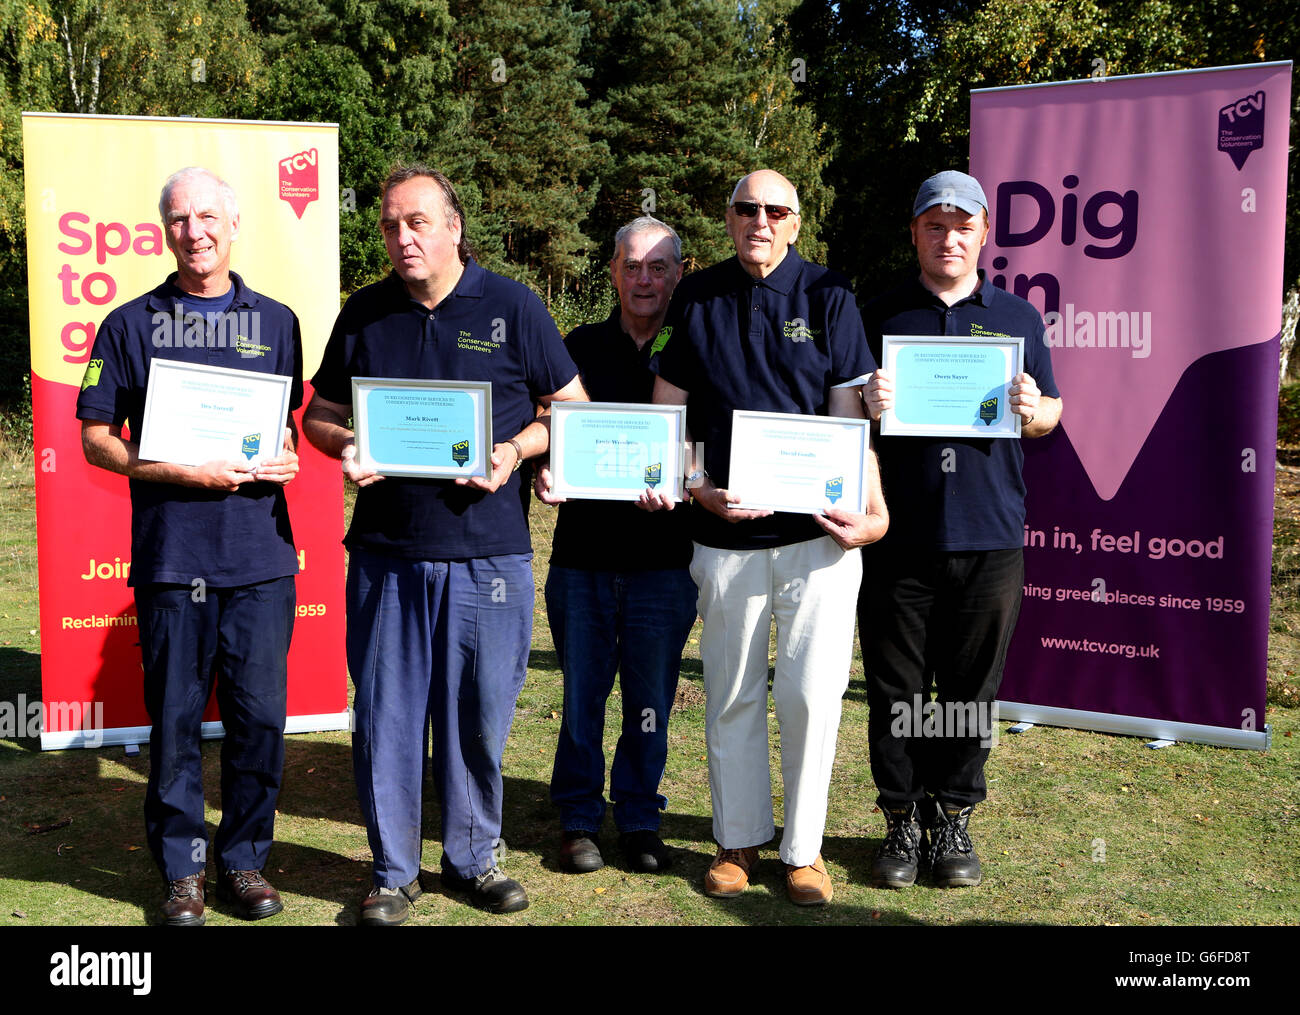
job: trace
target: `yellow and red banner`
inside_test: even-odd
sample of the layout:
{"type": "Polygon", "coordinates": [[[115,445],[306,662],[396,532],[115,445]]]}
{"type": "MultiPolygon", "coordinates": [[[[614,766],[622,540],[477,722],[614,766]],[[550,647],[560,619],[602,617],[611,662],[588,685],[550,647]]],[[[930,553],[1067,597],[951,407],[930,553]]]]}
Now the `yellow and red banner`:
{"type": "MultiPolygon", "coordinates": [[[[240,203],[240,232],[232,247],[232,268],[254,289],[292,308],[301,321],[305,378],[313,376],[339,306],[338,213],[338,138],[336,125],[28,113],[23,116],[44,725],[43,749],[143,741],[148,737],[134,601],[127,583],[130,567],[130,506],[126,479],[86,464],[75,406],[98,326],[112,309],[157,286],[176,266],[164,243],[157,202],[164,179],[186,165],[207,167],[232,185],[240,203]]],[[[301,471],[286,490],[299,560],[297,617],[289,660],[288,731],[347,728],[344,650],[342,492],[337,464],[301,441],[301,471]]],[[[205,734],[219,735],[215,701],[205,715],[205,734]]]]}

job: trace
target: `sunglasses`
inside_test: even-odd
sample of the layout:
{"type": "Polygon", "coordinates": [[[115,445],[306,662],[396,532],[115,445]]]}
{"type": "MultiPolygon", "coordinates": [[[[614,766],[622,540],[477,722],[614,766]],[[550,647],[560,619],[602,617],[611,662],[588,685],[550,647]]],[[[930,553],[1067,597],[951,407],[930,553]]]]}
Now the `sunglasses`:
{"type": "Polygon", "coordinates": [[[769,204],[763,205],[755,202],[743,201],[736,201],[730,206],[738,216],[745,218],[751,218],[756,216],[760,208],[764,210],[768,219],[773,222],[780,222],[793,213],[793,209],[786,206],[769,204]]]}

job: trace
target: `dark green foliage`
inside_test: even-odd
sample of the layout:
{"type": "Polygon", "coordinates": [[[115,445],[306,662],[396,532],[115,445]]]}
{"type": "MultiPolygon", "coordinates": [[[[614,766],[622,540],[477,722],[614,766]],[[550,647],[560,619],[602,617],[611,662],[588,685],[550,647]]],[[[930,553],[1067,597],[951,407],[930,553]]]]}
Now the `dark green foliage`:
{"type": "MultiPolygon", "coordinates": [[[[21,445],[30,433],[25,243],[20,112],[25,109],[338,122],[340,128],[341,274],[345,294],[389,269],[376,226],[381,181],[393,162],[421,160],[447,173],[462,193],[470,238],[483,264],[536,287],[568,327],[604,315],[612,300],[606,271],[617,226],[649,209],[679,230],[690,269],[731,255],[722,213],[736,179],[757,167],[777,168],[795,182],[802,204],[801,253],[849,273],[864,299],[914,263],[905,224],[916,183],[941,167],[967,167],[969,88],[1088,76],[1102,67],[1108,75],[1296,58],[1298,23],[1284,0],[1114,0],[969,0],[947,3],[803,0],[0,0],[0,436],[21,445]]],[[[1300,215],[1293,202],[1287,225],[1286,280],[1300,276],[1300,215]]]]}

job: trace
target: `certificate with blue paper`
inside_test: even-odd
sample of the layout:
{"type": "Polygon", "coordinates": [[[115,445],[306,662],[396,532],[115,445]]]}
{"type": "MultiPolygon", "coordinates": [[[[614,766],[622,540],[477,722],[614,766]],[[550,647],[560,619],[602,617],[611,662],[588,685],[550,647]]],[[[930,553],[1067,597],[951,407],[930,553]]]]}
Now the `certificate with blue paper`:
{"type": "Polygon", "coordinates": [[[683,452],[686,406],[631,403],[556,401],[551,404],[550,452],[553,494],[568,499],[636,501],[647,488],[681,499],[683,480],[683,452]]]}
{"type": "Polygon", "coordinates": [[[863,419],[733,410],[730,469],[727,490],[741,498],[737,508],[811,514],[819,514],[832,507],[856,513],[865,512],[867,459],[870,450],[868,421],[863,419]]]}
{"type": "Polygon", "coordinates": [[[420,478],[454,478],[485,477],[489,474],[492,445],[491,384],[487,382],[370,378],[353,378],[353,410],[357,460],[361,468],[389,476],[420,478]]]}
{"type": "Polygon", "coordinates": [[[1013,378],[1023,370],[1023,337],[884,336],[882,340],[882,366],[894,380],[894,407],[882,413],[880,434],[941,437],[1020,438],[1021,416],[1010,411],[1009,391],[1013,378]]]}

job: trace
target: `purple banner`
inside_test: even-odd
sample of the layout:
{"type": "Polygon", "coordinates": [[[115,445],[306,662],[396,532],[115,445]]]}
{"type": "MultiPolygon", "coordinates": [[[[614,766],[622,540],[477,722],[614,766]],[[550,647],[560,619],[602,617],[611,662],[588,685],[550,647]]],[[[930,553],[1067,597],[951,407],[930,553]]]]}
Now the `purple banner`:
{"type": "Polygon", "coordinates": [[[1250,731],[1263,729],[1268,630],[1290,74],[1289,64],[1267,65],[972,92],[971,170],[990,196],[993,227],[981,263],[994,283],[1030,300],[1043,312],[1065,414],[1056,434],[1025,443],[1028,501],[1025,598],[999,698],[1011,702],[1250,731]]]}

